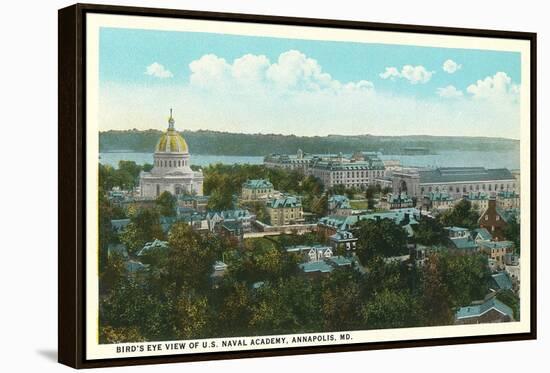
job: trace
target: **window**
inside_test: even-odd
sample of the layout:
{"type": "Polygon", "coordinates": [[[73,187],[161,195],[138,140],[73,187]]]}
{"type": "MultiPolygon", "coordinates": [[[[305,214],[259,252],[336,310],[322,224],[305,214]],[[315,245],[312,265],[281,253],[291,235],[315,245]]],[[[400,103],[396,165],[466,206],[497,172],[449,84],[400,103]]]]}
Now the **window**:
{"type": "Polygon", "coordinates": [[[500,220],[500,216],[498,214],[496,217],[496,221],[499,221],[500,220]]]}
{"type": "Polygon", "coordinates": [[[485,220],[488,221],[489,219],[489,217],[486,213],[485,218],[485,220]]]}

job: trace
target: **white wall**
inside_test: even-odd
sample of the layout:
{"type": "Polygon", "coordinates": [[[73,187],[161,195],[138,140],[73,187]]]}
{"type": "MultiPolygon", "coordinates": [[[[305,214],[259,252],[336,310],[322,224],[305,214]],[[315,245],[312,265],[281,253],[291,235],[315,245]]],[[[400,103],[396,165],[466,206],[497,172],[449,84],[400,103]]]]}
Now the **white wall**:
{"type": "MultiPolygon", "coordinates": [[[[57,9],[71,3],[67,1],[11,1],[2,2],[0,56],[2,101],[0,112],[0,147],[2,154],[2,181],[0,185],[0,195],[4,197],[1,219],[2,262],[0,282],[2,288],[1,331],[2,371],[38,371],[45,372],[67,370],[55,363],[57,316],[56,290],[57,258],[56,252],[57,208],[57,134],[56,123],[57,101],[57,9]],[[20,136],[30,134],[25,140],[23,149],[20,136]]],[[[539,32],[539,103],[548,103],[548,80],[550,23],[542,1],[422,1],[401,0],[372,2],[352,0],[299,2],[295,0],[257,0],[121,1],[111,0],[118,4],[324,18],[529,31],[539,32]]],[[[537,365],[546,360],[550,345],[548,341],[549,327],[548,287],[549,271],[545,270],[550,257],[545,240],[539,240],[539,341],[457,346],[286,357],[129,368],[127,370],[146,372],[207,372],[219,370],[229,372],[334,371],[350,370],[372,372],[398,371],[449,372],[506,370],[522,371],[529,367],[541,372],[537,365]]],[[[539,144],[547,138],[548,105],[539,105],[539,144]]],[[[540,184],[546,184],[550,177],[544,164],[539,170],[540,184]]],[[[539,159],[548,159],[549,147],[541,147],[539,159]]],[[[539,201],[539,211],[548,209],[548,199],[539,201]]],[[[541,215],[539,226],[548,226],[549,219],[541,215]]]]}

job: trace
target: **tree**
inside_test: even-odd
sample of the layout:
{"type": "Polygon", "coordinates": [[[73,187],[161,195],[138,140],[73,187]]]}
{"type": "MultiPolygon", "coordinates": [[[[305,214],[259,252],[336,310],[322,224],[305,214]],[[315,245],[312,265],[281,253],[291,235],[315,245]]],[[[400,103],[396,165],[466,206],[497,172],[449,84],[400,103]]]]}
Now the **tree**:
{"type": "Polygon", "coordinates": [[[417,299],[410,294],[407,290],[393,290],[385,289],[380,292],[375,294],[372,299],[363,306],[362,311],[362,316],[367,329],[403,328],[408,327],[421,326],[421,310],[417,299]]]}
{"type": "Polygon", "coordinates": [[[379,185],[369,185],[366,190],[365,194],[365,198],[369,199],[373,199],[375,196],[375,195],[380,193],[381,191],[381,189],[379,185]]]}
{"type": "Polygon", "coordinates": [[[117,254],[112,254],[108,259],[103,269],[100,269],[99,278],[99,290],[101,294],[104,294],[117,285],[120,280],[124,278],[127,274],[125,267],[124,260],[121,255],[117,254]]]}
{"type": "Polygon", "coordinates": [[[259,202],[255,202],[251,204],[251,209],[257,220],[267,224],[270,224],[270,217],[267,211],[267,208],[265,203],[259,202]]]}
{"type": "Polygon", "coordinates": [[[209,210],[220,211],[231,209],[233,208],[233,198],[232,193],[225,189],[216,189],[211,192],[208,202],[207,207],[209,210]]]}
{"type": "Polygon", "coordinates": [[[209,277],[212,272],[212,267],[216,258],[216,253],[210,248],[209,243],[202,238],[200,234],[193,230],[191,226],[182,222],[177,222],[172,227],[168,239],[170,260],[167,265],[168,277],[176,285],[176,292],[180,292],[184,287],[195,289],[204,289],[210,286],[209,277]]]}
{"type": "Polygon", "coordinates": [[[361,299],[360,274],[354,269],[346,268],[348,269],[337,269],[326,279],[322,282],[320,307],[323,317],[324,331],[336,331],[357,329],[360,324],[361,306],[362,306],[361,299]]]}
{"type": "Polygon", "coordinates": [[[435,219],[429,218],[422,218],[418,224],[414,225],[414,238],[417,243],[428,246],[438,245],[444,243],[447,238],[443,227],[439,221],[435,219]]]}
{"type": "Polygon", "coordinates": [[[176,216],[176,209],[177,201],[176,197],[169,192],[165,191],[159,195],[156,200],[156,204],[159,208],[160,214],[163,216],[176,216]]]}
{"type": "Polygon", "coordinates": [[[357,253],[361,261],[365,263],[372,258],[376,256],[388,257],[402,255],[406,254],[408,251],[406,247],[407,238],[407,234],[401,226],[396,224],[391,219],[383,219],[381,220],[366,220],[358,222],[357,239],[357,253]]]}
{"type": "Polygon", "coordinates": [[[129,184],[130,188],[134,187],[137,184],[140,172],[143,168],[138,165],[134,161],[130,161],[120,160],[118,164],[118,172],[122,174],[129,175],[129,179],[132,181],[129,184]]]}
{"type": "Polygon", "coordinates": [[[150,172],[152,170],[153,166],[153,164],[147,163],[145,163],[144,165],[143,163],[142,170],[146,172],[150,172]]]}
{"type": "Polygon", "coordinates": [[[479,215],[472,207],[471,203],[467,200],[464,199],[455,204],[453,208],[446,211],[439,217],[440,221],[443,226],[455,226],[473,229],[478,227],[478,223],[479,215]]]}
{"type": "Polygon", "coordinates": [[[430,255],[422,273],[423,299],[424,308],[432,317],[425,321],[430,325],[443,325],[452,323],[454,318],[454,311],[459,307],[468,305],[473,301],[483,299],[488,291],[488,282],[490,274],[487,264],[487,258],[480,254],[463,254],[443,252],[439,252],[430,255]]]}
{"type": "Polygon", "coordinates": [[[143,247],[145,243],[153,241],[155,239],[164,240],[165,236],[160,223],[160,217],[159,212],[155,209],[138,209],[135,214],[130,217],[130,222],[124,230],[120,234],[120,239],[122,243],[124,243],[130,253],[135,253],[143,247]]]}
{"type": "Polygon", "coordinates": [[[248,332],[248,327],[252,312],[249,306],[252,302],[252,295],[246,283],[238,281],[232,278],[223,282],[220,289],[218,290],[216,298],[220,299],[220,303],[218,313],[218,317],[213,320],[218,324],[216,329],[220,332],[220,336],[241,336],[248,332]]]}
{"type": "Polygon", "coordinates": [[[514,244],[514,250],[516,254],[520,255],[520,244],[521,246],[520,238],[520,234],[521,228],[519,223],[517,219],[513,217],[503,229],[503,234],[506,239],[512,241],[514,244]]]}
{"type": "Polygon", "coordinates": [[[193,339],[209,337],[208,328],[210,321],[208,303],[207,297],[194,294],[193,291],[187,290],[182,293],[182,294],[177,302],[175,310],[176,312],[176,318],[175,331],[178,339],[193,339]]]}
{"type": "Polygon", "coordinates": [[[137,327],[122,327],[114,328],[108,325],[99,328],[99,340],[101,344],[133,343],[140,342],[145,342],[146,340],[141,334],[137,327]]]}

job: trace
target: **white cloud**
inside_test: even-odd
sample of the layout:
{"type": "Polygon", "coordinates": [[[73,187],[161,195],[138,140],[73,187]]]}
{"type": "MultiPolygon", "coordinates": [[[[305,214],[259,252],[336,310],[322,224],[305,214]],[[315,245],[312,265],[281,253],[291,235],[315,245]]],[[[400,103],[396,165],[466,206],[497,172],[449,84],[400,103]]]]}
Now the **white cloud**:
{"type": "Polygon", "coordinates": [[[519,85],[513,83],[510,77],[504,72],[497,72],[494,76],[489,76],[482,80],[478,80],[475,84],[472,84],[467,87],[467,92],[471,94],[476,99],[483,99],[495,101],[506,100],[516,100],[519,94],[519,85]]]}
{"type": "Polygon", "coordinates": [[[191,74],[190,79],[191,86],[221,92],[231,90],[235,93],[244,94],[248,92],[266,94],[275,91],[283,94],[303,92],[314,92],[318,91],[331,92],[337,94],[355,91],[372,91],[374,87],[373,83],[365,80],[354,82],[341,83],[323,70],[320,64],[315,60],[296,50],[290,50],[280,54],[276,62],[272,62],[264,55],[247,54],[229,63],[224,59],[212,54],[202,56],[201,58],[190,63],[191,74]]]}
{"type": "Polygon", "coordinates": [[[384,73],[380,73],[379,76],[383,79],[389,79],[394,80],[397,78],[401,77],[401,75],[398,69],[394,67],[386,67],[384,73]]]}
{"type": "Polygon", "coordinates": [[[443,64],[442,69],[446,72],[450,74],[452,74],[461,69],[462,65],[450,59],[447,59],[443,64]]]}
{"type": "Polygon", "coordinates": [[[463,96],[463,92],[452,85],[448,85],[448,86],[440,88],[437,89],[437,93],[440,97],[447,98],[458,98],[463,96]]]}
{"type": "Polygon", "coordinates": [[[429,81],[434,73],[433,71],[428,71],[424,66],[420,65],[415,66],[409,65],[404,65],[400,71],[395,67],[386,67],[384,72],[378,75],[383,79],[387,79],[394,80],[398,78],[402,78],[408,80],[411,84],[426,83],[429,81]]]}
{"type": "Polygon", "coordinates": [[[145,74],[159,78],[170,78],[174,75],[161,64],[154,62],[146,68],[145,74]]]}

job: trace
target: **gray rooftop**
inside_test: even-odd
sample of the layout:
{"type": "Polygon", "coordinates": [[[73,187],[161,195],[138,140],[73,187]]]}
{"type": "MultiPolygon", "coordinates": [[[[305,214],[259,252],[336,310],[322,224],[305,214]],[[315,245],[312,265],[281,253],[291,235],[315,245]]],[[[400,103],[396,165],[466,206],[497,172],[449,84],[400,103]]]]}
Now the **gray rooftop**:
{"type": "Polygon", "coordinates": [[[505,168],[495,169],[487,169],[483,167],[449,167],[445,168],[440,168],[432,170],[419,170],[420,179],[420,183],[435,183],[458,182],[500,181],[514,181],[515,179],[509,170],[505,168]]]}

